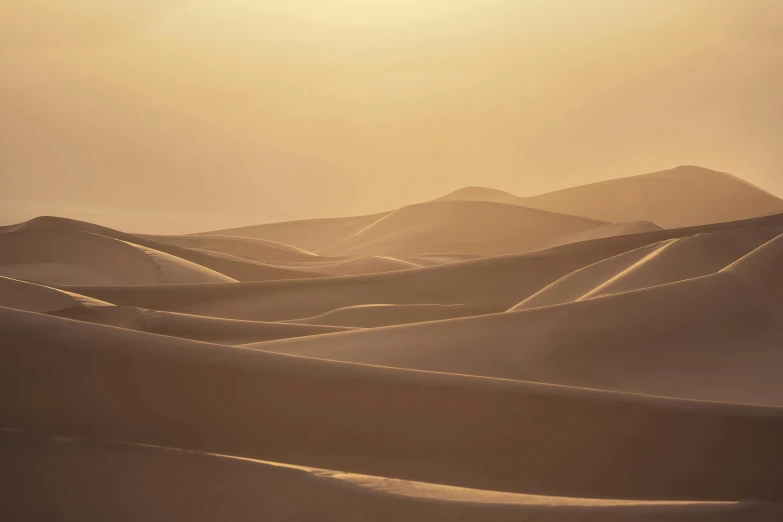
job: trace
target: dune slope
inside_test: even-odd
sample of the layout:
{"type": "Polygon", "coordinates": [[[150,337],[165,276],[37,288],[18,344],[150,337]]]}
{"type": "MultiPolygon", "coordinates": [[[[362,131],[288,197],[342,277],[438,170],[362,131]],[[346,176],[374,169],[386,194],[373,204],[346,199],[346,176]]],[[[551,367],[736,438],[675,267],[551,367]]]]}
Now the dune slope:
{"type": "Polygon", "coordinates": [[[498,203],[467,201],[438,201],[404,207],[386,216],[351,236],[319,250],[322,255],[345,255],[352,254],[373,255],[412,256],[433,252],[456,252],[485,255],[499,255],[540,249],[567,242],[569,238],[581,235],[602,236],[600,229],[610,223],[498,203]]]}
{"type": "Polygon", "coordinates": [[[0,355],[6,363],[0,369],[0,422],[7,427],[63,435],[151,444],[447,485],[545,495],[599,498],[676,500],[781,500],[779,460],[783,457],[783,409],[676,400],[522,382],[341,363],[175,339],[2,308],[0,322],[5,334],[0,340],[0,355]]]}
{"type": "Polygon", "coordinates": [[[4,277],[0,277],[0,306],[34,312],[43,312],[72,307],[97,307],[111,306],[111,304],[103,301],[54,288],[29,282],[4,277]]]}
{"type": "Polygon", "coordinates": [[[696,399],[783,406],[783,388],[777,374],[783,359],[783,353],[777,348],[783,340],[781,301],[783,294],[782,276],[774,271],[782,259],[782,234],[716,274],[599,298],[487,316],[336,335],[309,340],[264,344],[265,350],[329,359],[414,369],[478,375],[696,399]]]}
{"type": "Polygon", "coordinates": [[[199,285],[127,288],[107,286],[67,287],[67,290],[117,304],[201,315],[248,320],[277,321],[313,317],[344,307],[372,304],[457,304],[490,305],[498,312],[507,310],[565,276],[581,268],[635,249],[667,240],[726,230],[745,231],[752,237],[783,233],[783,214],[765,217],[720,224],[659,231],[583,241],[534,252],[469,260],[411,270],[361,276],[203,286],[199,285]]]}
{"type": "Polygon", "coordinates": [[[119,306],[114,306],[97,308],[93,307],[78,306],[49,311],[48,315],[162,335],[229,345],[235,345],[344,331],[349,329],[328,325],[322,326],[306,324],[289,324],[231,320],[119,306]]]}
{"type": "Polygon", "coordinates": [[[673,169],[575,187],[523,199],[523,204],[531,207],[612,221],[629,221],[642,220],[651,221],[667,228],[689,226],[719,222],[725,222],[783,212],[783,200],[732,175],[694,166],[681,166],[673,169]]]}
{"type": "Polygon", "coordinates": [[[387,215],[388,212],[364,216],[315,219],[293,221],[250,226],[206,232],[198,235],[213,235],[236,236],[264,239],[298,247],[310,251],[315,251],[346,238],[358,232],[387,215]]]}
{"type": "Polygon", "coordinates": [[[176,236],[146,235],[142,237],[156,241],[180,247],[216,252],[263,263],[290,262],[307,262],[318,258],[311,252],[277,242],[263,239],[234,236],[208,235],[192,235],[176,236]]]}
{"type": "Polygon", "coordinates": [[[0,432],[0,454],[8,470],[16,479],[1,492],[5,513],[15,519],[67,520],[74,512],[96,519],[121,521],[150,520],[176,520],[203,521],[252,519],[262,514],[265,521],[276,522],[295,520],[346,521],[456,521],[481,520],[495,522],[534,518],[543,522],[596,521],[717,522],[783,517],[783,507],[759,503],[709,502],[655,502],[547,497],[452,487],[230,457],[212,454],[122,443],[35,435],[12,431],[0,432]]]}
{"type": "MultiPolygon", "coordinates": [[[[37,252],[46,251],[48,247],[47,239],[68,234],[72,237],[80,233],[117,240],[161,253],[182,260],[174,264],[191,264],[200,266],[202,272],[216,272],[225,280],[258,281],[280,279],[293,279],[319,276],[320,274],[266,264],[218,252],[182,247],[119,231],[93,224],[65,218],[42,216],[20,224],[0,227],[0,240],[10,241],[14,238],[26,238],[26,247],[22,251],[31,250],[37,252]]],[[[66,241],[61,239],[52,245],[61,245],[60,251],[73,255],[83,249],[77,243],[69,247],[66,241]]],[[[103,260],[98,256],[89,266],[104,266],[103,260]]],[[[87,256],[90,251],[102,252],[98,247],[81,252],[81,256],[87,256]]],[[[45,275],[52,271],[53,267],[43,267],[45,275]]],[[[112,284],[104,279],[100,284],[112,284]]]]}
{"type": "Polygon", "coordinates": [[[749,228],[720,230],[709,233],[702,233],[652,244],[591,265],[566,276],[520,303],[513,310],[537,307],[640,289],[715,273],[779,235],[780,230],[768,228],[760,229],[749,228]]]}
{"type": "Polygon", "coordinates": [[[0,275],[44,283],[63,284],[114,284],[125,285],[223,283],[236,281],[227,276],[183,259],[155,250],[128,242],[75,229],[58,229],[34,228],[0,233],[0,275]]]}
{"type": "Polygon", "coordinates": [[[464,187],[437,199],[441,201],[484,201],[520,205],[555,212],[615,222],[645,222],[645,228],[657,225],[672,228],[733,221],[783,212],[783,200],[730,174],[690,165],[683,165],[672,169],[577,186],[530,197],[519,197],[504,191],[482,187],[464,187]]]}

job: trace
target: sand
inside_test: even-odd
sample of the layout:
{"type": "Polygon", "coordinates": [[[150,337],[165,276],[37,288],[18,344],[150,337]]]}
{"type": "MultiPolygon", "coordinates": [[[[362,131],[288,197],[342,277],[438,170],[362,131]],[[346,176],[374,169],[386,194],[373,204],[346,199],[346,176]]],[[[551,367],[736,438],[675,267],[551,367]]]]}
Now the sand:
{"type": "Polygon", "coordinates": [[[503,191],[482,187],[467,187],[448,194],[438,199],[445,201],[483,201],[504,203],[616,222],[646,222],[646,226],[657,225],[667,228],[683,227],[720,222],[726,222],[783,212],[783,200],[730,174],[690,165],[683,165],[672,169],[574,187],[530,197],[519,197],[503,191]]]}
{"type": "Polygon", "coordinates": [[[685,165],[668,170],[576,187],[525,199],[524,204],[531,207],[613,221],[647,220],[667,228],[680,227],[719,222],[725,222],[783,212],[783,200],[732,175],[695,166],[685,165]]]}
{"type": "Polygon", "coordinates": [[[5,424],[24,430],[104,440],[120,440],[455,486],[554,496],[654,500],[779,500],[777,459],[783,457],[778,440],[783,433],[783,413],[777,408],[671,399],[519,381],[334,362],[184,340],[5,309],[0,314],[3,329],[0,414],[5,424]],[[17,348],[20,338],[25,340],[24,351],[17,348]]]}
{"type": "Polygon", "coordinates": [[[163,335],[230,345],[235,345],[346,331],[352,328],[342,328],[328,323],[292,324],[232,320],[120,306],[99,307],[91,306],[74,306],[66,308],[48,311],[48,315],[163,335]]]}
{"type": "Polygon", "coordinates": [[[520,206],[489,202],[463,201],[437,201],[405,207],[387,215],[363,229],[317,252],[326,255],[352,255],[415,256],[432,252],[453,251],[469,254],[497,255],[536,250],[568,242],[572,238],[588,239],[613,234],[605,228],[611,223],[541,211],[520,206]]]}
{"type": "Polygon", "coordinates": [[[0,229],[0,520],[216,520],[607,521],[770,521],[783,519],[783,382],[779,376],[783,361],[783,214],[773,214],[778,199],[729,175],[688,167],[529,198],[475,186],[436,200],[373,215],[266,224],[192,235],[139,235],[70,219],[43,217],[0,229]]]}
{"type": "Polygon", "coordinates": [[[700,522],[773,519],[782,515],[780,507],[760,503],[710,502],[646,502],[537,496],[453,487],[348,473],[198,452],[176,450],[154,446],[35,435],[22,432],[0,432],[0,453],[16,480],[0,494],[15,499],[9,514],[13,518],[58,519],[61,513],[79,513],[84,517],[108,520],[182,520],[201,521],[246,519],[258,513],[267,521],[304,520],[337,521],[396,520],[421,521],[503,521],[535,519],[541,521],[665,521],[700,522]],[[40,502],[40,496],[47,496],[47,503],[40,502]]]}
{"type": "Polygon", "coordinates": [[[0,277],[0,306],[35,312],[44,312],[75,307],[83,308],[102,307],[114,307],[109,303],[85,296],[46,286],[5,277],[0,277]]]}

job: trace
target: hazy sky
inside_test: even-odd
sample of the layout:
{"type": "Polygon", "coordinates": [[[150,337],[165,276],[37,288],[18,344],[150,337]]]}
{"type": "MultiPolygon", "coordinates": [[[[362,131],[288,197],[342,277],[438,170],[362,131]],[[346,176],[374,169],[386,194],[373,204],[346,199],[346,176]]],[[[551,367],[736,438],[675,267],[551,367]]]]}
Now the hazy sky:
{"type": "Polygon", "coordinates": [[[106,223],[127,228],[198,229],[245,223],[375,212],[431,198],[465,185],[485,185],[526,196],[578,184],[694,163],[733,173],[783,196],[783,3],[778,0],[77,0],[0,0],[0,221],[40,214],[108,215],[106,223]]]}

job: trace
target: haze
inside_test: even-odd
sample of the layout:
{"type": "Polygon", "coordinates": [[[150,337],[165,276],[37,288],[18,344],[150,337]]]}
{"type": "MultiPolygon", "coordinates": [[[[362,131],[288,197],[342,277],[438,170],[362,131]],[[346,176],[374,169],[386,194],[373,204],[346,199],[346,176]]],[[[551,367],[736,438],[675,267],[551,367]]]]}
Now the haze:
{"type": "Polygon", "coordinates": [[[362,522],[760,522],[783,521],[783,151],[783,2],[776,0],[0,0],[0,356],[0,521],[362,522]]]}
{"type": "Polygon", "coordinates": [[[411,1],[291,0],[133,0],[0,0],[0,108],[0,221],[10,224],[42,214],[65,215],[143,232],[192,231],[272,221],[378,212],[433,198],[463,186],[487,185],[523,196],[691,163],[730,172],[778,194],[783,193],[783,153],[776,138],[783,130],[783,5],[773,0],[638,0],[411,1]]]}

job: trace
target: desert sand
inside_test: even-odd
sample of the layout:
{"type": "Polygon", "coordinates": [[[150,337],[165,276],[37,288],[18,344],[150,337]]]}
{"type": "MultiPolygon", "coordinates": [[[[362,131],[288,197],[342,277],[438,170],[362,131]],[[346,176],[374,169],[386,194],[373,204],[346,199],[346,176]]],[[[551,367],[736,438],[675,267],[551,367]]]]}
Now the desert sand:
{"type": "Polygon", "coordinates": [[[783,350],[783,201],[735,177],[693,166],[587,185],[540,196],[519,197],[492,188],[468,187],[436,199],[370,215],[263,224],[187,235],[139,234],[60,217],[44,217],[0,227],[0,515],[3,520],[185,520],[628,521],[771,521],[783,519],[783,350]]]}

